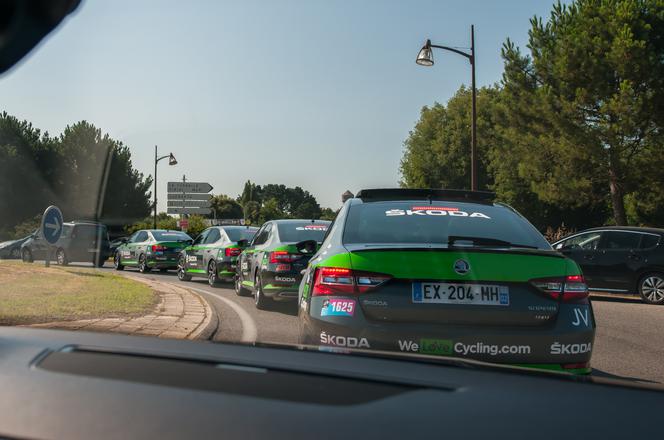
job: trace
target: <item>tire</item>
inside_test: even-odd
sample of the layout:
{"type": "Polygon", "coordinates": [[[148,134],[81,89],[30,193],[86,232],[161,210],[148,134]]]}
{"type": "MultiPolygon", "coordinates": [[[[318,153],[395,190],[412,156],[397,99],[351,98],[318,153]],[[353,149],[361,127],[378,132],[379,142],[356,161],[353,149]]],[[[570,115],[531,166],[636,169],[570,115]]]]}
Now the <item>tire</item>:
{"type": "Polygon", "coordinates": [[[9,258],[16,259],[20,259],[21,257],[21,252],[20,248],[15,248],[11,250],[9,258]]]}
{"type": "Polygon", "coordinates": [[[121,271],[125,269],[124,268],[125,266],[121,264],[121,260],[120,253],[118,252],[116,252],[114,256],[114,266],[115,270],[121,271]]]}
{"type": "Polygon", "coordinates": [[[31,251],[28,249],[23,249],[22,252],[21,257],[22,255],[22,261],[26,263],[32,263],[34,260],[31,251]]]}
{"type": "Polygon", "coordinates": [[[93,265],[96,267],[100,268],[104,266],[105,260],[102,256],[98,255],[95,255],[93,259],[93,265]]]}
{"type": "Polygon", "coordinates": [[[65,252],[64,249],[60,248],[56,250],[56,260],[57,264],[63,266],[67,266],[69,263],[65,252]]]}
{"type": "Polygon", "coordinates": [[[181,256],[179,259],[177,269],[177,276],[180,281],[191,281],[192,277],[190,275],[186,274],[184,257],[181,256]]]}
{"type": "Polygon", "coordinates": [[[254,301],[257,309],[261,310],[265,310],[269,309],[271,304],[272,300],[264,295],[263,290],[262,281],[258,273],[255,277],[254,288],[254,301]]]}
{"type": "Polygon", "coordinates": [[[664,274],[660,273],[648,273],[639,280],[638,287],[638,291],[641,297],[646,303],[659,305],[664,304],[664,274]]]}
{"type": "Polygon", "coordinates": [[[145,254],[141,254],[139,258],[138,264],[138,268],[140,273],[148,273],[152,270],[151,269],[147,264],[147,262],[145,254]]]}
{"type": "Polygon", "coordinates": [[[217,272],[216,263],[214,260],[210,260],[207,271],[208,273],[208,282],[211,287],[215,287],[219,284],[219,280],[217,272]]]}
{"type": "Polygon", "coordinates": [[[239,275],[235,275],[234,285],[235,289],[234,289],[237,296],[247,296],[249,292],[247,289],[242,286],[241,280],[239,275]]]}

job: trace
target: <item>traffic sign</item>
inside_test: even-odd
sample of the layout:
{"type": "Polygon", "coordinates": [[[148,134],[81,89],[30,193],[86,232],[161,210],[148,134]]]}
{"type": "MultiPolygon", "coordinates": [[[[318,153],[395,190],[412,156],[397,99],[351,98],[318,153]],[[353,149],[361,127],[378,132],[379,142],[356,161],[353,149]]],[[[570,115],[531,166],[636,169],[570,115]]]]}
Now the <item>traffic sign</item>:
{"type": "Polygon", "coordinates": [[[62,231],[63,217],[62,213],[58,207],[52,205],[47,208],[43,214],[40,228],[41,234],[49,244],[55,244],[61,236],[62,231]]]}
{"type": "Polygon", "coordinates": [[[167,207],[167,214],[195,214],[208,215],[212,213],[212,211],[210,208],[188,207],[167,207]]]}
{"type": "Polygon", "coordinates": [[[194,193],[196,194],[188,193],[168,193],[168,200],[210,200],[213,196],[210,194],[206,194],[194,193]]]}
{"type": "Polygon", "coordinates": [[[168,193],[206,193],[210,192],[213,188],[209,183],[205,182],[168,182],[167,189],[168,193]]]}
{"type": "Polygon", "coordinates": [[[211,206],[210,201],[206,200],[180,200],[178,201],[170,200],[166,203],[168,207],[197,207],[206,208],[211,206]]]}
{"type": "Polygon", "coordinates": [[[188,229],[189,223],[187,219],[181,219],[183,220],[178,220],[177,225],[184,231],[186,231],[188,229]]]}
{"type": "Polygon", "coordinates": [[[205,219],[206,224],[209,226],[235,225],[244,225],[246,224],[245,219],[205,219]]]}

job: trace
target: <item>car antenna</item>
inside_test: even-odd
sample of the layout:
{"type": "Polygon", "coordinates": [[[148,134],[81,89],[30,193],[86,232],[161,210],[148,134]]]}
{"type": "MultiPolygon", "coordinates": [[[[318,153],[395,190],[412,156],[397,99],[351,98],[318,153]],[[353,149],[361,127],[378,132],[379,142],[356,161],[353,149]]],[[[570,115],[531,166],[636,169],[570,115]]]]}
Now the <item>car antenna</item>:
{"type": "Polygon", "coordinates": [[[429,205],[432,205],[432,202],[433,196],[430,192],[428,196],[427,197],[427,198],[429,202],[429,205]]]}

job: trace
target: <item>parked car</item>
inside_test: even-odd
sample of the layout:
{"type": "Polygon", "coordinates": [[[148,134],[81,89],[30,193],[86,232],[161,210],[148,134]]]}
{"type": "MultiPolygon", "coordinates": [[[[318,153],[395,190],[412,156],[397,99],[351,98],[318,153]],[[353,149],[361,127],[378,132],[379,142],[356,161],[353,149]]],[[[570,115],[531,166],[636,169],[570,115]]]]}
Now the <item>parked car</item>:
{"type": "Polygon", "coordinates": [[[577,262],[581,267],[590,290],[614,293],[638,293],[645,302],[653,304],[664,304],[664,247],[662,238],[664,229],[633,227],[600,227],[586,230],[569,236],[554,243],[554,248],[577,262]]]}
{"type": "Polygon", "coordinates": [[[182,281],[190,281],[192,277],[206,277],[210,286],[215,286],[220,280],[234,282],[237,261],[240,254],[254,236],[258,228],[247,226],[213,226],[203,231],[194,241],[192,245],[185,248],[180,256],[178,267],[178,278],[182,281]]]}
{"type": "Polygon", "coordinates": [[[30,235],[20,239],[7,241],[0,243],[0,259],[21,259],[21,247],[23,243],[29,239],[32,236],[30,235]]]}
{"type": "Polygon", "coordinates": [[[73,221],[62,224],[62,234],[56,243],[51,245],[46,241],[38,229],[21,247],[21,255],[24,262],[30,262],[41,259],[54,259],[59,265],[66,265],[72,262],[91,262],[100,267],[103,266],[104,262],[110,255],[107,227],[99,223],[87,221],[73,221]]]}

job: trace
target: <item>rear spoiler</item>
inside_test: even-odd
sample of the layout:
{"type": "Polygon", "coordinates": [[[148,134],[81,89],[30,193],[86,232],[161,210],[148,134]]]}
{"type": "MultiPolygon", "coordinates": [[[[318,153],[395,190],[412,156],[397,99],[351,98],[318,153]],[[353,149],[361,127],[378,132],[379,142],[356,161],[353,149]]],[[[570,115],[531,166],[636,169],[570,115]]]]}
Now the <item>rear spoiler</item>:
{"type": "Polygon", "coordinates": [[[487,191],[475,191],[452,189],[424,189],[402,188],[395,188],[393,189],[363,189],[358,192],[356,197],[366,202],[375,201],[419,200],[459,201],[479,203],[492,203],[495,198],[495,193],[487,191]]]}

